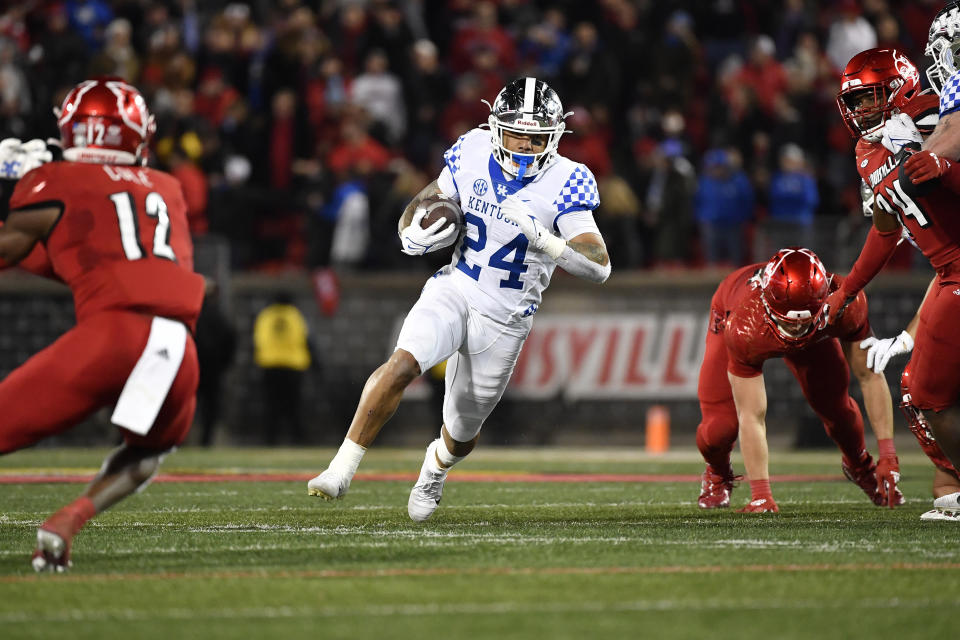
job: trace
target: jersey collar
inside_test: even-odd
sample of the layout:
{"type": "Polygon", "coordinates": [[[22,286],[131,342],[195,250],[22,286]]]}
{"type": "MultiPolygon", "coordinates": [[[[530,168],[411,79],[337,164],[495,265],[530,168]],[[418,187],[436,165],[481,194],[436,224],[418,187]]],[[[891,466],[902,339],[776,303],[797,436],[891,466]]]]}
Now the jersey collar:
{"type": "Polygon", "coordinates": [[[537,175],[519,180],[512,177],[508,177],[504,172],[491,153],[488,164],[488,170],[494,190],[494,194],[498,203],[502,202],[505,198],[515,193],[536,179],[537,175]]]}

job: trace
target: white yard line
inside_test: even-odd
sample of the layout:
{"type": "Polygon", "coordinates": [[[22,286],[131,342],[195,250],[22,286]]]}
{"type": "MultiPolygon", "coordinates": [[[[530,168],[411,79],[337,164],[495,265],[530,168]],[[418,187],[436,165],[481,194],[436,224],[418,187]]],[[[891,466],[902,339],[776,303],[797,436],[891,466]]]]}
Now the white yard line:
{"type": "Polygon", "coordinates": [[[732,601],[728,599],[665,599],[577,602],[573,601],[526,603],[519,602],[410,604],[324,607],[263,607],[212,609],[110,609],[95,611],[79,609],[0,613],[0,624],[19,624],[123,621],[256,619],[333,618],[515,614],[625,613],[651,611],[820,611],[826,609],[857,609],[869,611],[896,609],[941,610],[954,608],[960,604],[960,598],[870,598],[833,600],[826,596],[821,600],[811,600],[747,598],[732,601]]]}

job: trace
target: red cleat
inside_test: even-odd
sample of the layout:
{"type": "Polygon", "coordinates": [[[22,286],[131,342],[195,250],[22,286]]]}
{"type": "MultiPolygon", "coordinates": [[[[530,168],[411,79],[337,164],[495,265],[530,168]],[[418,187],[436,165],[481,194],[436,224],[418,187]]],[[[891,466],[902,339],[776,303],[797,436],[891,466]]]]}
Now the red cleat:
{"type": "Polygon", "coordinates": [[[711,465],[707,464],[701,478],[701,493],[698,499],[698,506],[703,509],[725,508],[730,506],[730,496],[735,482],[739,477],[733,475],[732,469],[728,467],[725,473],[717,473],[711,465]]]}
{"type": "MultiPolygon", "coordinates": [[[[847,479],[859,486],[876,506],[886,506],[877,484],[876,471],[876,466],[872,458],[868,453],[864,452],[864,456],[856,466],[849,465],[846,460],[842,461],[841,467],[844,475],[847,479]]],[[[894,505],[903,505],[905,500],[900,490],[896,487],[895,492],[894,505]]]]}
{"type": "Polygon", "coordinates": [[[737,511],[739,513],[779,513],[779,509],[772,496],[768,496],[755,499],[742,508],[737,511]]]}

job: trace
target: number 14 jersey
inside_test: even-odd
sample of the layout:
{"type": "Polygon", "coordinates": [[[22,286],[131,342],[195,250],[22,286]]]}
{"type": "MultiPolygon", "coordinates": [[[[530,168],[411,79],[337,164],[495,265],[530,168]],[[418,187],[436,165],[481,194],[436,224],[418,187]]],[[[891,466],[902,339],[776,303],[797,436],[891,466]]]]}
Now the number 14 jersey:
{"type": "Polygon", "coordinates": [[[597,183],[591,171],[584,165],[560,156],[532,178],[519,180],[503,171],[492,155],[491,132],[481,129],[473,129],[462,136],[444,155],[445,165],[437,183],[444,194],[459,201],[465,220],[465,228],[456,244],[451,264],[444,268],[437,277],[451,277],[477,311],[500,322],[508,323],[531,316],[536,311],[556,265],[552,259],[528,246],[528,241],[516,224],[504,218],[499,206],[506,197],[514,195],[530,207],[538,222],[551,232],[567,239],[586,232],[598,232],[590,212],[600,204],[597,183]]]}
{"type": "Polygon", "coordinates": [[[186,207],[179,182],[171,175],[149,168],[64,162],[52,162],[31,171],[18,182],[10,201],[10,211],[56,206],[62,213],[44,242],[53,271],[72,290],[78,323],[87,316],[106,309],[124,309],[178,320],[193,328],[203,300],[204,280],[193,271],[193,247],[186,220],[186,207]]]}
{"type": "Polygon", "coordinates": [[[878,143],[871,143],[861,139],[856,146],[857,164],[860,175],[874,191],[877,206],[882,210],[897,217],[907,230],[916,245],[938,273],[953,273],[960,265],[960,217],[957,213],[957,195],[936,181],[915,185],[902,172],[902,162],[909,152],[903,151],[895,155],[878,143]]]}

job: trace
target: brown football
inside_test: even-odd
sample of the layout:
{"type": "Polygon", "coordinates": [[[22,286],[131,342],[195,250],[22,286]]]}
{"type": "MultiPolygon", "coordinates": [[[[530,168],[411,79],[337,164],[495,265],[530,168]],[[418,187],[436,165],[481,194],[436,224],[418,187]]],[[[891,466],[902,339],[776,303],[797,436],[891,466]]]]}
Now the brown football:
{"type": "Polygon", "coordinates": [[[417,209],[425,209],[426,213],[421,221],[421,227],[425,229],[428,228],[438,220],[442,218],[447,221],[439,230],[445,229],[451,224],[459,226],[463,225],[464,221],[464,217],[460,206],[454,201],[440,194],[439,194],[422,199],[417,209]]]}

